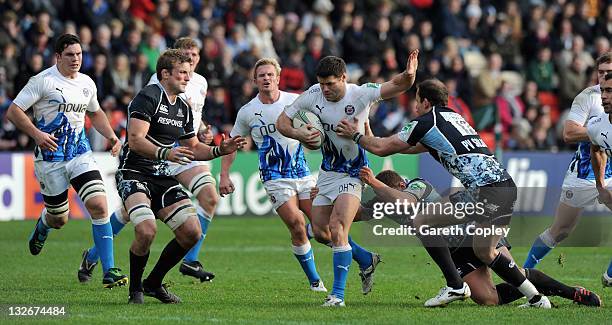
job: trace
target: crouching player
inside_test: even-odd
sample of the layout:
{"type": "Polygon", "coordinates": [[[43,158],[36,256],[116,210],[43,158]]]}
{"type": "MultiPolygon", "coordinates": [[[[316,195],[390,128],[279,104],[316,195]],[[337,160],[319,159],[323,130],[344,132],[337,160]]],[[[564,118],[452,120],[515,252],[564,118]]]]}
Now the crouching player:
{"type": "MultiPolygon", "coordinates": [[[[462,279],[467,283],[471,290],[471,299],[479,305],[500,305],[512,302],[525,296],[517,288],[507,283],[494,284],[490,270],[475,254],[472,245],[472,236],[463,231],[463,235],[443,236],[448,245],[451,252],[451,257],[462,279]]],[[[389,170],[381,172],[375,177],[371,169],[363,167],[360,172],[360,177],[364,183],[371,186],[376,194],[374,201],[394,202],[398,200],[413,202],[423,201],[428,202],[438,201],[440,197],[430,183],[422,179],[406,180],[397,173],[389,170]]],[[[535,269],[521,269],[522,273],[531,281],[540,293],[549,296],[559,296],[583,305],[601,307],[601,301],[598,295],[580,286],[572,287],[564,284],[535,269]]],[[[510,246],[503,237],[497,245],[497,249],[509,259],[515,261],[509,252],[510,246]]],[[[401,224],[410,224],[410,216],[404,215],[400,216],[395,215],[387,217],[401,224]]],[[[371,209],[361,208],[359,215],[359,220],[371,220],[371,209]]]]}

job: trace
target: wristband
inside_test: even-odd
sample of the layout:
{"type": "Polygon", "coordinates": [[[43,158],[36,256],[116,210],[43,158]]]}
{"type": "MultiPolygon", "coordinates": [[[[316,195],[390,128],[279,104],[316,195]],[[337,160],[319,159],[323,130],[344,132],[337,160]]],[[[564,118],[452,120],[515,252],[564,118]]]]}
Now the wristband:
{"type": "Polygon", "coordinates": [[[156,158],[159,160],[167,160],[167,159],[170,154],[170,149],[168,148],[158,147],[158,148],[156,151],[156,158]]]}
{"type": "Polygon", "coordinates": [[[357,144],[359,144],[360,139],[364,136],[364,135],[359,132],[357,132],[352,136],[352,140],[357,144]]]}
{"type": "Polygon", "coordinates": [[[215,146],[213,147],[212,148],[212,154],[214,158],[220,157],[222,154],[221,155],[221,150],[219,146],[215,146]]]}

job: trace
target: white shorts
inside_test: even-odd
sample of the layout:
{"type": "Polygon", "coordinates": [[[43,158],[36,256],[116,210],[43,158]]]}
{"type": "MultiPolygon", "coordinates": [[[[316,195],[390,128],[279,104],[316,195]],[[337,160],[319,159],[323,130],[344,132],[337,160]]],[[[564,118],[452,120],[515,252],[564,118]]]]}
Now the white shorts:
{"type": "Polygon", "coordinates": [[[360,201],[363,188],[363,184],[360,179],[351,177],[347,173],[342,173],[325,171],[321,171],[318,176],[317,185],[319,192],[313,201],[313,206],[321,206],[332,205],[336,199],[340,194],[350,194],[356,196],[360,201]]]}
{"type": "Polygon", "coordinates": [[[186,165],[182,165],[177,163],[171,162],[168,164],[169,172],[170,170],[170,175],[175,176],[179,175],[181,173],[197,166],[204,166],[208,167],[208,171],[212,170],[211,169],[211,165],[210,161],[198,161],[196,160],[186,165]]]}
{"type": "Polygon", "coordinates": [[[280,179],[270,180],[263,183],[265,190],[269,197],[275,211],[292,197],[297,195],[299,200],[310,199],[310,191],[316,184],[315,180],[313,176],[306,176],[306,177],[295,179],[284,178],[280,179]]]}
{"type": "MultiPolygon", "coordinates": [[[[578,178],[576,174],[568,171],[564,179],[562,187],[562,192],[560,198],[560,202],[576,208],[584,208],[588,206],[600,204],[597,199],[598,195],[595,181],[578,178]]],[[[612,189],[612,179],[606,179],[606,186],[608,189],[612,189]]]]}
{"type": "Polygon", "coordinates": [[[54,196],[64,193],[70,186],[70,180],[86,172],[100,170],[93,156],[92,152],[88,152],[77,156],[70,161],[50,162],[40,160],[34,162],[35,174],[40,184],[40,191],[43,195],[50,196],[54,196]]]}

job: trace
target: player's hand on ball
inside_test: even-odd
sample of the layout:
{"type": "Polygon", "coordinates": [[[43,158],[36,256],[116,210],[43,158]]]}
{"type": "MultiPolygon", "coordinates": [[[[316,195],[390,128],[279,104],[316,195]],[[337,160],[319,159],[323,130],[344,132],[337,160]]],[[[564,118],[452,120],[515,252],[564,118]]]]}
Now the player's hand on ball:
{"type": "Polygon", "coordinates": [[[220,189],[220,196],[223,197],[226,195],[232,194],[233,193],[235,189],[234,185],[229,176],[220,176],[219,191],[220,189]]]}
{"type": "Polygon", "coordinates": [[[170,161],[178,163],[182,165],[185,165],[191,163],[191,161],[195,159],[193,152],[189,149],[186,147],[180,146],[172,149],[169,154],[167,160],[170,161]]]}
{"type": "Polygon", "coordinates": [[[222,155],[226,155],[236,151],[241,148],[245,146],[246,142],[245,138],[241,136],[236,136],[231,138],[227,140],[226,139],[224,134],[222,134],[222,139],[221,143],[219,147],[220,148],[220,152],[222,155]]]}
{"type": "Polygon", "coordinates": [[[204,127],[200,127],[200,129],[197,135],[199,141],[206,144],[211,144],[214,138],[211,127],[205,126],[204,127]]]}
{"type": "Polygon", "coordinates": [[[369,167],[365,166],[360,169],[359,174],[360,179],[365,183],[369,185],[370,185],[377,180],[376,179],[375,176],[373,172],[369,167]]]}
{"type": "Polygon", "coordinates": [[[315,199],[319,192],[319,188],[317,187],[312,187],[310,191],[310,199],[311,201],[315,199]]]}
{"type": "Polygon", "coordinates": [[[358,132],[357,119],[353,117],[352,121],[350,121],[346,119],[342,119],[336,127],[336,134],[342,137],[347,138],[352,138],[354,134],[358,132]]]}
{"type": "Polygon", "coordinates": [[[109,141],[111,145],[111,154],[113,157],[117,157],[119,155],[121,148],[121,142],[116,136],[111,138],[110,137],[109,141]]]}
{"type": "Polygon", "coordinates": [[[306,124],[304,127],[297,129],[298,135],[297,133],[297,137],[299,141],[311,146],[316,146],[318,143],[317,137],[319,136],[319,131],[310,124],[306,124]]]}
{"type": "Polygon", "coordinates": [[[58,139],[52,135],[42,131],[39,131],[34,138],[36,144],[40,149],[45,150],[49,150],[53,152],[57,151],[58,147],[57,143],[56,142],[58,139]]]}

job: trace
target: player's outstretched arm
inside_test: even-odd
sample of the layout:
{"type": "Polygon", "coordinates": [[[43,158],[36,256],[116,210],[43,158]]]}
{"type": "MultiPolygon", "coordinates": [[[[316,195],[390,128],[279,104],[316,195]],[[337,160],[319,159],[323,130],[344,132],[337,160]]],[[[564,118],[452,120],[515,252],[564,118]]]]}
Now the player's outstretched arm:
{"type": "Polygon", "coordinates": [[[380,90],[381,97],[384,99],[392,98],[397,96],[401,94],[411,88],[414,83],[416,77],[416,73],[418,66],[418,58],[419,50],[415,49],[409,54],[408,61],[406,64],[406,69],[401,73],[396,75],[390,80],[382,84],[380,90]]]}
{"type": "Polygon", "coordinates": [[[37,146],[44,150],[56,151],[58,147],[56,143],[57,138],[50,134],[44,132],[38,129],[31,121],[24,111],[20,107],[13,103],[9,107],[9,108],[6,114],[8,119],[21,131],[33,138],[37,146]]]}
{"type": "Polygon", "coordinates": [[[111,146],[111,154],[116,157],[119,153],[121,149],[121,143],[118,138],[115,134],[106,115],[102,109],[98,109],[97,111],[93,112],[88,112],[88,115],[94,128],[101,134],[110,142],[111,146]]]}
{"type": "Polygon", "coordinates": [[[234,152],[229,154],[222,157],[221,162],[221,169],[220,176],[219,189],[221,197],[223,197],[226,195],[232,194],[235,190],[234,185],[229,176],[230,168],[234,161],[236,156],[236,152],[234,152]]]}
{"type": "Polygon", "coordinates": [[[371,186],[375,193],[378,198],[385,202],[394,202],[397,200],[408,203],[413,202],[417,202],[417,198],[412,193],[408,193],[397,190],[388,186],[381,181],[376,178],[372,170],[369,167],[365,166],[360,169],[359,176],[362,181],[368,185],[371,186]]]}
{"type": "Polygon", "coordinates": [[[193,152],[185,147],[166,148],[157,146],[145,138],[150,126],[150,122],[135,118],[130,118],[127,131],[128,135],[128,144],[131,150],[147,158],[154,160],[166,160],[182,164],[186,164],[194,159],[193,152]]]}
{"type": "Polygon", "coordinates": [[[402,140],[396,135],[382,138],[371,136],[361,134],[358,130],[357,125],[357,121],[355,118],[351,121],[344,119],[340,121],[336,128],[336,134],[347,139],[351,139],[367,151],[379,156],[386,156],[407,150],[412,146],[402,140]]]}
{"type": "Polygon", "coordinates": [[[196,160],[211,160],[232,153],[241,148],[246,144],[246,139],[241,136],[235,136],[227,140],[223,134],[220,146],[210,146],[200,142],[195,136],[185,139],[180,140],[180,144],[191,150],[196,160]]]}

